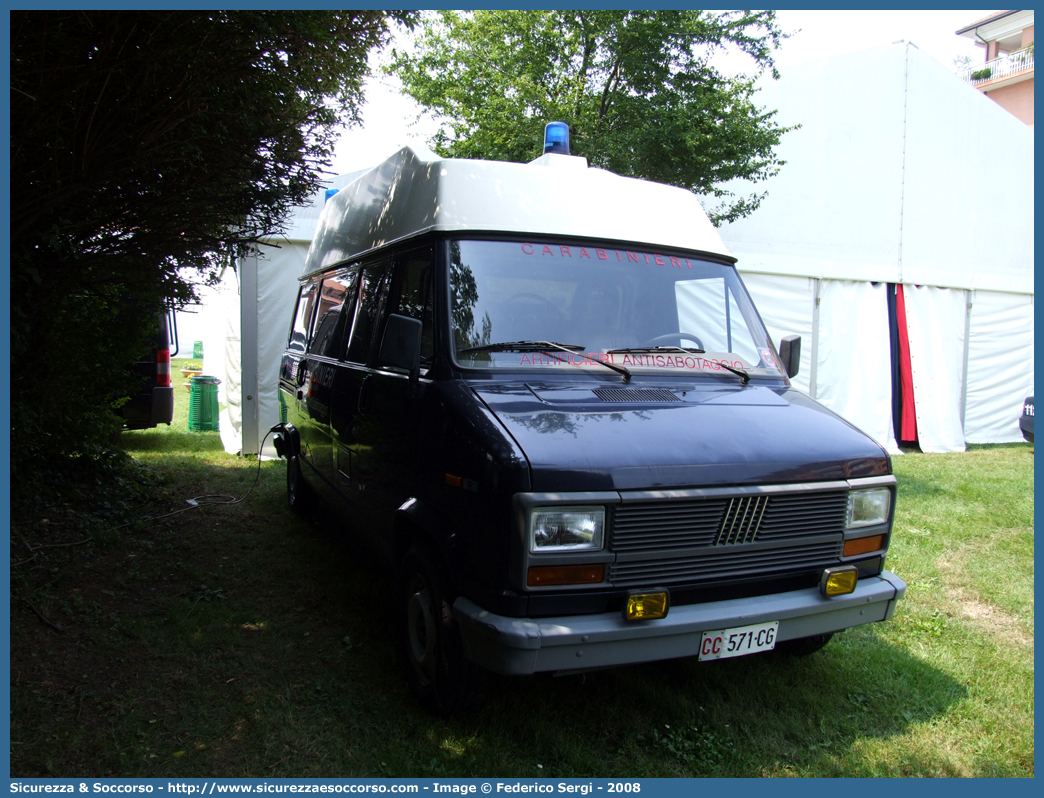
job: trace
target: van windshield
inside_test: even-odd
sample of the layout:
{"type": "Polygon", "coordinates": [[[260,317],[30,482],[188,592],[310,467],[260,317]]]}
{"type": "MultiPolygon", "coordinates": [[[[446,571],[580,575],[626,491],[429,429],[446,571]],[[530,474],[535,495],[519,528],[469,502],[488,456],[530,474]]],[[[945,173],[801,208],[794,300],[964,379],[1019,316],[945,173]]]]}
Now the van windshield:
{"type": "Polygon", "coordinates": [[[582,244],[459,240],[451,242],[450,297],[453,355],[461,367],[481,369],[558,369],[582,367],[603,370],[597,361],[623,367],[632,373],[728,375],[738,370],[752,377],[783,375],[764,329],[733,266],[650,250],[613,248],[582,244]]]}

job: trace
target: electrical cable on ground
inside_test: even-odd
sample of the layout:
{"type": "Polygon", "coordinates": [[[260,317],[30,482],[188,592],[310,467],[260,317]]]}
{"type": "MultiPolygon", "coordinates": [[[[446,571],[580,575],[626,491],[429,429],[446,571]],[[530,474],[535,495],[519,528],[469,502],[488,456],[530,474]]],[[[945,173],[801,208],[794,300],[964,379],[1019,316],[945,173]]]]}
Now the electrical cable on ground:
{"type": "MultiPolygon", "coordinates": [[[[261,453],[269,435],[282,427],[277,424],[265,434],[257,453],[257,471],[254,482],[244,496],[237,499],[231,496],[218,494],[214,495],[204,495],[185,500],[190,506],[157,516],[147,516],[123,524],[106,531],[115,532],[140,521],[156,521],[171,517],[195,509],[208,506],[229,506],[241,503],[250,496],[259,483],[262,459],[261,453]]],[[[33,547],[23,537],[22,541],[32,556],[18,562],[11,563],[12,568],[35,561],[37,551],[45,548],[70,547],[84,544],[92,541],[95,536],[90,536],[82,540],[71,543],[59,544],[46,544],[33,547]]]]}

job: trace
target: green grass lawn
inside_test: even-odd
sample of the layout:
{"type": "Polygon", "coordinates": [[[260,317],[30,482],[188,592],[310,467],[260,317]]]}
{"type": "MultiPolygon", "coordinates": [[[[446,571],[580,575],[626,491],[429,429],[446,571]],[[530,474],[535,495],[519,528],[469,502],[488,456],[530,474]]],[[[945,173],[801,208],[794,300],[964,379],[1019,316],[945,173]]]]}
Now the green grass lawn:
{"type": "Polygon", "coordinates": [[[769,654],[709,663],[679,660],[565,677],[491,678],[484,708],[460,718],[439,721],[418,709],[406,687],[391,625],[390,584],[329,515],[306,524],[286,510],[284,464],[225,455],[216,433],[188,433],[186,390],[171,428],[124,433],[122,446],[152,474],[136,522],[115,530],[93,520],[88,544],[58,547],[80,539],[86,522],[70,507],[19,522],[16,532],[29,545],[53,545],[12,575],[12,775],[212,777],[357,776],[468,777],[881,776],[1033,776],[1033,447],[1026,444],[971,447],[967,454],[907,454],[893,459],[900,483],[896,528],[888,563],[910,586],[892,621],[839,634],[824,650],[802,660],[769,654]],[[234,504],[207,504],[204,495],[246,499],[234,504]]]}

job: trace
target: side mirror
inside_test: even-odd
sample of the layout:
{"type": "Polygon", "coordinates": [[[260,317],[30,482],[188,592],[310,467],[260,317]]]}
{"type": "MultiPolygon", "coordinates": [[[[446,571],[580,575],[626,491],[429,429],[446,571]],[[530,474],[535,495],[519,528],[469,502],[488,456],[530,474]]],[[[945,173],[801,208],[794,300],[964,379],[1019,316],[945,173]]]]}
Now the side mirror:
{"type": "Polygon", "coordinates": [[[418,378],[420,366],[420,355],[422,336],[422,322],[418,319],[398,314],[391,314],[388,319],[379,353],[379,365],[392,366],[408,370],[412,382],[418,378]]]}
{"type": "Polygon", "coordinates": [[[780,358],[784,369],[788,377],[794,377],[799,371],[801,351],[801,337],[797,335],[790,335],[782,338],[780,342],[779,351],[780,358]]]}

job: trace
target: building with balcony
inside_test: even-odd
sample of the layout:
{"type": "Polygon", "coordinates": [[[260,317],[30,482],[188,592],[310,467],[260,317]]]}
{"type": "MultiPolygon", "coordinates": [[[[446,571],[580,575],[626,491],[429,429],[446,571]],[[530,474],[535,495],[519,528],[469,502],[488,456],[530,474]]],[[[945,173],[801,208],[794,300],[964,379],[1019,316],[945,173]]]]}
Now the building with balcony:
{"type": "Polygon", "coordinates": [[[958,30],[955,34],[971,39],[984,50],[984,63],[965,68],[958,75],[1029,126],[1034,126],[1034,10],[1009,10],[998,12],[958,30]]]}

